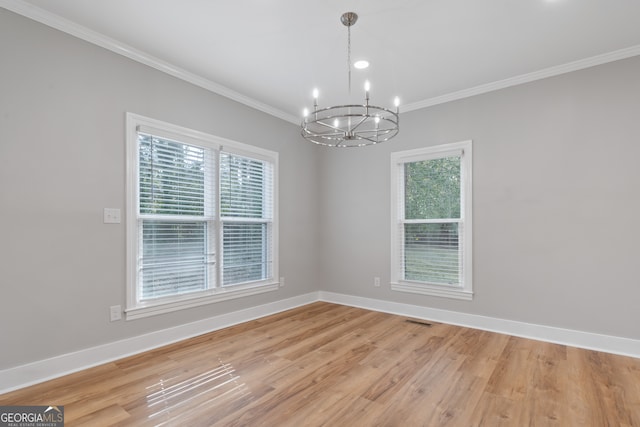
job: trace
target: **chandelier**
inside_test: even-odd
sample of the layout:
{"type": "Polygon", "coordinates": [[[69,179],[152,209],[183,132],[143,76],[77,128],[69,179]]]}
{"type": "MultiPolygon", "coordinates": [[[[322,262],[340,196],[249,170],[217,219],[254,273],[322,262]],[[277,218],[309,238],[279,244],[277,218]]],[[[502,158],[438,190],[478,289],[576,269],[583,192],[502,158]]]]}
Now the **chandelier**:
{"type": "MultiPolygon", "coordinates": [[[[364,87],[365,95],[364,105],[340,105],[323,108],[318,108],[318,99],[319,93],[317,89],[313,90],[314,106],[310,113],[306,108],[303,115],[301,134],[304,138],[316,144],[335,147],[358,147],[375,144],[387,141],[395,136],[399,131],[399,101],[397,96],[394,101],[396,111],[369,104],[369,95],[370,85],[367,80],[364,87]]],[[[358,16],[355,12],[346,12],[341,17],[342,24],[346,26],[348,34],[347,49],[348,76],[349,94],[351,91],[351,45],[350,28],[357,22],[358,16]]]]}

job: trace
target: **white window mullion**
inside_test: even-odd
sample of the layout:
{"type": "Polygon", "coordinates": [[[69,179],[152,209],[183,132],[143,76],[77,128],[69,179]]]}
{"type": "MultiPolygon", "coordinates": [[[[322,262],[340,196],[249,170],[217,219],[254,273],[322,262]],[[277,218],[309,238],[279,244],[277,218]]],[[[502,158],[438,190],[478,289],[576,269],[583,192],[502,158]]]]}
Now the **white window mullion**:
{"type": "Polygon", "coordinates": [[[205,204],[205,215],[208,219],[207,224],[207,274],[208,290],[216,289],[218,283],[217,276],[217,243],[216,235],[217,229],[215,220],[215,216],[217,211],[217,190],[216,186],[217,178],[217,150],[213,149],[207,157],[205,163],[205,167],[209,172],[205,178],[205,190],[208,195],[205,204]]]}
{"type": "Polygon", "coordinates": [[[398,168],[398,181],[396,185],[398,196],[396,201],[397,205],[396,210],[401,226],[400,227],[399,258],[395,259],[397,263],[399,263],[399,277],[405,277],[406,271],[406,266],[405,262],[406,256],[406,233],[405,226],[406,228],[405,213],[405,184],[404,186],[405,178],[405,170],[401,163],[398,168]]]}
{"type": "Polygon", "coordinates": [[[406,253],[405,249],[406,245],[406,235],[405,224],[402,220],[400,228],[399,256],[396,258],[395,262],[399,265],[398,269],[398,273],[397,277],[405,278],[406,274],[405,263],[404,261],[406,257],[406,253]]]}
{"type": "Polygon", "coordinates": [[[216,166],[214,171],[215,181],[215,199],[216,207],[214,215],[214,224],[213,237],[215,240],[215,262],[216,266],[215,273],[215,278],[216,288],[221,288],[222,286],[223,257],[222,221],[221,220],[221,175],[220,171],[221,167],[221,155],[223,147],[220,147],[220,149],[215,151],[215,160],[216,166]]]}

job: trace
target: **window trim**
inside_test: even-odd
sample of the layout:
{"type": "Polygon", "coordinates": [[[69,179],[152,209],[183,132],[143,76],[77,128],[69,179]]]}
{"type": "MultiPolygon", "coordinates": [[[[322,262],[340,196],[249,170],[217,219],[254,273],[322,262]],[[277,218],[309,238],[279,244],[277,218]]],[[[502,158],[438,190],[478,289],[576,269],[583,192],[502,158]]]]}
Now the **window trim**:
{"type": "MultiPolygon", "coordinates": [[[[128,112],[126,116],[126,296],[125,312],[127,321],[237,298],[279,290],[278,199],[278,153],[273,151],[218,137],[202,132],[128,112]],[[272,225],[272,277],[268,279],[235,285],[222,286],[220,279],[220,268],[216,269],[216,287],[195,293],[161,298],[151,301],[137,302],[137,294],[138,218],[139,195],[138,190],[138,128],[144,131],[155,131],[159,135],[187,143],[208,147],[214,150],[270,162],[272,166],[273,181],[272,200],[273,212],[272,225]]],[[[214,216],[215,228],[221,233],[221,222],[218,208],[220,195],[216,194],[216,212],[214,216]]],[[[221,256],[221,241],[215,250],[221,256]]],[[[218,179],[219,171],[217,167],[215,173],[218,179]]]]}
{"type": "Polygon", "coordinates": [[[464,300],[473,300],[472,275],[472,185],[472,140],[458,142],[391,153],[391,270],[391,290],[464,300]],[[404,164],[419,161],[429,160],[461,154],[461,221],[463,225],[463,253],[461,286],[455,286],[407,280],[402,278],[403,247],[401,225],[408,221],[403,219],[404,189],[404,164]]]}

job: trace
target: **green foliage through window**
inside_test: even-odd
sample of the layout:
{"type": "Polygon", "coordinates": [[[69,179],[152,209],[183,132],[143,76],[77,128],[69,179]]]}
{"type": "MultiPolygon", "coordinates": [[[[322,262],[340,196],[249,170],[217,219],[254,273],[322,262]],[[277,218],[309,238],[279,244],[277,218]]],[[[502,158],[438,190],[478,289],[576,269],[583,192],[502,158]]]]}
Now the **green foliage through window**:
{"type": "Polygon", "coordinates": [[[405,164],[405,219],[433,219],[460,218],[460,157],[456,156],[408,163],[405,164]]]}

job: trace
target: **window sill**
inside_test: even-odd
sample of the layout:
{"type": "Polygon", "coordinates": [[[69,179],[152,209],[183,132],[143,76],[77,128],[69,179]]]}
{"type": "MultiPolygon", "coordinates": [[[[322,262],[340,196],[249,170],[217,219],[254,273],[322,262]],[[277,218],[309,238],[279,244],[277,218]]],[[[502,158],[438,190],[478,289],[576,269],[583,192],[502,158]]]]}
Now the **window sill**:
{"type": "Polygon", "coordinates": [[[473,300],[473,292],[468,291],[461,288],[447,286],[445,285],[438,285],[415,282],[410,282],[403,281],[399,282],[395,282],[391,283],[391,289],[397,291],[433,296],[456,299],[463,300],[473,300]]]}
{"type": "Polygon", "coordinates": [[[279,282],[270,282],[265,284],[256,285],[237,288],[220,288],[215,290],[215,293],[210,293],[204,296],[190,296],[178,298],[174,298],[168,301],[150,303],[140,306],[126,309],[126,320],[133,320],[142,318],[171,312],[224,301],[278,290],[279,286],[279,282]]]}

